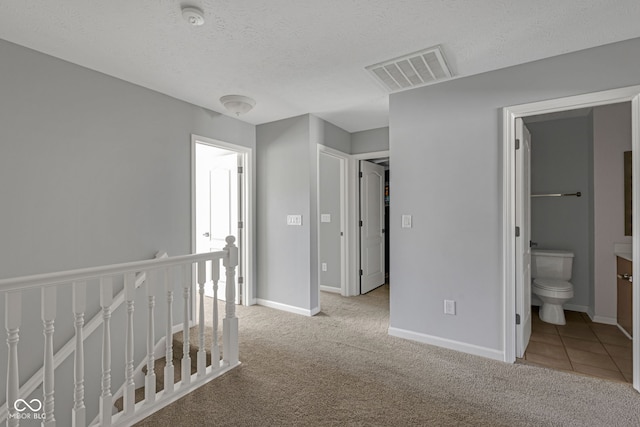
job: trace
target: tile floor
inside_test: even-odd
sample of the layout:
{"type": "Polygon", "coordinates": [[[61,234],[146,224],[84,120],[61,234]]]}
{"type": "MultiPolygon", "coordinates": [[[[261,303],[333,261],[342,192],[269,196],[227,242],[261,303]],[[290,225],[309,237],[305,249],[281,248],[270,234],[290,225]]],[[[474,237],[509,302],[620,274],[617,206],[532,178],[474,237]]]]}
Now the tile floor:
{"type": "Polygon", "coordinates": [[[615,325],[608,325],[592,322],[586,313],[575,312],[565,310],[567,324],[563,326],[554,325],[541,321],[538,315],[538,307],[532,307],[532,333],[530,341],[521,363],[532,364],[560,370],[572,371],[591,376],[632,383],[632,341],[625,336],[615,325]]]}

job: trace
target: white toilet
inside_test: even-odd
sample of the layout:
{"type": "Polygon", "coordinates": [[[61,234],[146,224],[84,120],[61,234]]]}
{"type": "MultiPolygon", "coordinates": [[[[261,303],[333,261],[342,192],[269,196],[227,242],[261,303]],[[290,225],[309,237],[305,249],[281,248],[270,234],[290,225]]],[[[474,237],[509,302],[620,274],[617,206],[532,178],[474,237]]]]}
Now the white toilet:
{"type": "Polygon", "coordinates": [[[551,324],[564,325],[566,324],[563,308],[563,304],[574,296],[573,285],[568,281],[571,279],[574,254],[568,251],[554,250],[531,250],[531,257],[532,287],[532,293],[538,296],[542,302],[539,314],[541,320],[551,324]]]}

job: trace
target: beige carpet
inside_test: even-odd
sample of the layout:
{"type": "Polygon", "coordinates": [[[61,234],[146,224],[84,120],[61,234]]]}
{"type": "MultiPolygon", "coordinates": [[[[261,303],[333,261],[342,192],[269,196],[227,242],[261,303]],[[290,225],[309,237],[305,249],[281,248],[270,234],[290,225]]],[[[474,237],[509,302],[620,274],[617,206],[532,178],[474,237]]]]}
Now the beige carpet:
{"type": "Polygon", "coordinates": [[[322,312],[314,317],[306,317],[257,306],[239,308],[241,366],[140,422],[140,426],[640,426],[640,396],[630,385],[525,365],[512,365],[388,336],[388,286],[363,296],[348,298],[322,293],[322,312]]]}

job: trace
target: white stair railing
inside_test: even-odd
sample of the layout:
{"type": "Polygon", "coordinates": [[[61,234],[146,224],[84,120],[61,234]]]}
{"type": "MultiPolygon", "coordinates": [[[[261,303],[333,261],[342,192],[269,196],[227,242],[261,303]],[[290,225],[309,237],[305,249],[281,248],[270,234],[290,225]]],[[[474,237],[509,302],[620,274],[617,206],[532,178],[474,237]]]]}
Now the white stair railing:
{"type": "MultiPolygon", "coordinates": [[[[229,236],[225,247],[222,251],[150,260],[10,279],[0,280],[0,295],[5,301],[5,325],[8,348],[6,397],[6,426],[19,426],[21,419],[39,420],[43,426],[56,426],[56,415],[68,411],[74,427],[87,426],[87,419],[96,419],[99,425],[108,426],[131,425],[208,382],[239,365],[238,354],[238,320],[235,314],[235,270],[238,263],[238,250],[233,236],[229,236]],[[191,376],[191,363],[189,353],[188,309],[190,305],[191,273],[194,264],[203,273],[208,263],[211,270],[216,300],[221,260],[226,270],[227,288],[226,295],[227,301],[223,323],[223,356],[220,360],[217,332],[214,331],[211,366],[204,366],[198,351],[198,371],[191,376]],[[54,321],[63,313],[55,313],[58,288],[66,285],[72,286],[72,307],[70,315],[74,319],[75,337],[73,341],[74,350],[73,405],[68,408],[56,407],[54,378],[55,370],[53,349],[54,321]],[[135,274],[146,273],[147,315],[147,377],[145,383],[145,400],[135,405],[133,375],[135,274]],[[33,342],[37,339],[43,342],[44,353],[42,374],[43,398],[27,401],[30,395],[20,395],[18,362],[18,347],[21,340],[33,342]],[[83,334],[87,295],[100,295],[102,333],[101,372],[85,372],[83,334]],[[165,334],[167,364],[164,389],[156,393],[154,368],[155,318],[154,311],[156,299],[164,297],[168,312],[165,334]],[[173,384],[172,316],[174,288],[182,286],[184,314],[182,318],[185,350],[182,356],[182,382],[173,384]],[[24,291],[40,288],[41,309],[44,337],[19,337],[22,318],[29,313],[22,310],[24,291]],[[124,410],[113,415],[113,398],[111,389],[112,345],[114,341],[120,342],[125,351],[124,394],[124,410]],[[125,337],[118,334],[112,335],[110,325],[114,307],[113,282],[120,279],[124,282],[123,299],[127,304],[125,337]],[[100,381],[100,393],[94,396],[86,396],[84,383],[87,376],[96,376],[100,381]],[[87,414],[85,402],[89,399],[99,403],[99,414],[87,414]],[[100,284],[97,289],[88,289],[96,280],[100,284]]],[[[204,349],[204,315],[200,314],[199,324],[200,350],[204,349]]],[[[213,304],[214,325],[217,325],[217,305],[213,304]]],[[[203,274],[198,274],[198,285],[202,280],[203,274]]]]}
{"type": "MultiPolygon", "coordinates": [[[[80,360],[75,361],[74,366],[83,366],[83,342],[102,325],[102,311],[98,312],[92,319],[84,324],[84,313],[86,309],[86,282],[74,282],[72,293],[74,308],[74,327],[77,333],[54,354],[54,369],[58,368],[70,355],[74,354],[76,358],[80,355],[80,360]]],[[[19,387],[19,396],[30,396],[43,382],[43,368],[40,369],[19,387]]],[[[84,381],[78,372],[74,371],[75,383],[75,393],[79,395],[80,406],[74,409],[82,420],[84,403],[81,396],[84,392],[84,381]]],[[[112,306],[112,311],[116,310],[125,300],[124,290],[115,296],[112,306]]],[[[146,281],[146,275],[143,271],[135,275],[135,288],[139,288],[146,281]]],[[[6,403],[0,407],[0,420],[5,420],[8,415],[8,408],[6,403]]],[[[168,257],[167,252],[159,252],[155,255],[155,259],[168,257]]],[[[72,427],[80,426],[86,423],[80,422],[72,427]]],[[[74,412],[74,420],[76,416],[74,412]]]]}

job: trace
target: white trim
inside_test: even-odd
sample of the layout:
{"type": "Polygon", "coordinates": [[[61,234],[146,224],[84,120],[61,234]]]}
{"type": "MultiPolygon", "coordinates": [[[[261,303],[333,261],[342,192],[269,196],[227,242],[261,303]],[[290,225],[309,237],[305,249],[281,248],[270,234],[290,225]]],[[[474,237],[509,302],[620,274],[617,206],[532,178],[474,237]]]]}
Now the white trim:
{"type": "Polygon", "coordinates": [[[338,287],[327,286],[321,285],[320,288],[320,290],[326,292],[342,294],[341,289],[338,287]]]}
{"type": "MultiPolygon", "coordinates": [[[[191,139],[191,252],[195,253],[196,248],[195,187],[195,148],[197,143],[203,144],[232,151],[243,156],[243,172],[244,176],[242,193],[244,212],[244,231],[243,235],[244,243],[242,250],[243,266],[243,277],[244,281],[242,290],[243,298],[242,302],[245,306],[256,304],[256,299],[254,293],[255,274],[254,263],[254,241],[255,207],[253,191],[253,176],[254,172],[252,148],[192,134],[191,139]]],[[[192,299],[192,317],[196,312],[196,298],[192,299]]],[[[195,282],[191,295],[195,295],[195,282]]]]}
{"type": "Polygon", "coordinates": [[[503,352],[499,350],[478,346],[462,342],[447,339],[407,330],[391,327],[388,330],[389,335],[410,340],[428,344],[449,349],[474,355],[501,361],[503,360],[503,352]]]}
{"type": "Polygon", "coordinates": [[[316,307],[312,309],[306,309],[272,301],[259,298],[256,299],[257,304],[262,306],[279,310],[296,314],[308,316],[312,316],[316,314],[320,311],[320,307],[316,307]]]}
{"type": "Polygon", "coordinates": [[[633,340],[633,338],[623,327],[616,323],[615,322],[615,326],[617,326],[620,331],[628,338],[631,340],[633,340]]]}
{"type": "Polygon", "coordinates": [[[382,151],[372,152],[355,154],[351,155],[354,159],[359,160],[364,160],[380,158],[385,157],[390,157],[390,151],[388,150],[384,150],[382,151]]]}
{"type": "Polygon", "coordinates": [[[611,325],[617,325],[617,319],[615,318],[604,316],[591,316],[592,315],[589,316],[592,321],[592,322],[597,323],[611,325]]]}
{"type": "MultiPolygon", "coordinates": [[[[632,107],[633,194],[633,223],[640,224],[640,154],[640,93],[640,85],[622,88],[513,106],[503,108],[502,160],[503,168],[502,172],[503,182],[503,296],[504,310],[503,314],[504,328],[504,361],[513,363],[515,359],[516,336],[515,321],[515,287],[513,283],[515,276],[515,263],[513,235],[515,228],[515,174],[513,154],[515,135],[515,119],[521,117],[631,101],[632,107]]],[[[640,338],[636,335],[633,341],[633,387],[640,392],[640,338]]],[[[640,285],[634,280],[633,287],[633,330],[640,330],[640,285]]],[[[640,233],[633,233],[633,274],[640,278],[640,233]]]]}

